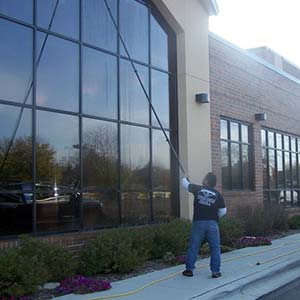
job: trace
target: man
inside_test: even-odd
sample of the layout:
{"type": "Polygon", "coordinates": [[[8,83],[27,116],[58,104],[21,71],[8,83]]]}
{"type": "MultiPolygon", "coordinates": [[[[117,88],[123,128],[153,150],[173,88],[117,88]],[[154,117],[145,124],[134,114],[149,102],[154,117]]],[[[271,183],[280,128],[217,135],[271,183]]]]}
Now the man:
{"type": "Polygon", "coordinates": [[[182,178],[182,183],[183,187],[194,195],[194,209],[192,230],[190,240],[188,252],[186,260],[186,269],[182,274],[189,277],[193,276],[193,271],[195,267],[195,264],[201,243],[205,239],[208,241],[211,255],[210,262],[210,267],[212,274],[212,278],[217,278],[221,276],[220,269],[221,263],[220,240],[218,222],[219,218],[225,215],[227,211],[225,207],[224,199],[218,191],[214,188],[217,182],[216,177],[213,173],[208,173],[203,180],[202,185],[191,184],[187,178],[182,178]]]}

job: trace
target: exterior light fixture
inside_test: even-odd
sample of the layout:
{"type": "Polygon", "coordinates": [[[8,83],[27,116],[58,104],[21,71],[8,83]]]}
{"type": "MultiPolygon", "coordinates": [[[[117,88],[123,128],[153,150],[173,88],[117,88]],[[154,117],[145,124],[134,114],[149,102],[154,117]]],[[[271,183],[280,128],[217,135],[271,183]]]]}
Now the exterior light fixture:
{"type": "Polygon", "coordinates": [[[208,94],[204,93],[200,93],[202,94],[196,94],[196,102],[199,103],[209,103],[208,94]]]}
{"type": "Polygon", "coordinates": [[[267,117],[266,113],[256,113],[255,116],[255,120],[258,121],[266,121],[267,117]]]}

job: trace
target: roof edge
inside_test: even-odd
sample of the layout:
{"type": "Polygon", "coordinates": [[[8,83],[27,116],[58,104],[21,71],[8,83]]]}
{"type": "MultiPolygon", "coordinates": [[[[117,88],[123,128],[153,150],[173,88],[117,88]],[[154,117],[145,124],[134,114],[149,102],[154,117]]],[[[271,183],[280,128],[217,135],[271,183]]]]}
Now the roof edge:
{"type": "Polygon", "coordinates": [[[203,4],[209,15],[210,16],[214,15],[218,15],[219,11],[218,4],[217,5],[217,0],[201,0],[201,1],[203,4]]]}
{"type": "Polygon", "coordinates": [[[286,72],[275,66],[271,64],[259,57],[244,49],[243,49],[236,45],[228,41],[223,38],[212,32],[209,32],[209,37],[213,38],[218,41],[231,48],[237,51],[251,59],[261,64],[275,72],[288,79],[300,85],[300,80],[297,78],[286,72]]]}

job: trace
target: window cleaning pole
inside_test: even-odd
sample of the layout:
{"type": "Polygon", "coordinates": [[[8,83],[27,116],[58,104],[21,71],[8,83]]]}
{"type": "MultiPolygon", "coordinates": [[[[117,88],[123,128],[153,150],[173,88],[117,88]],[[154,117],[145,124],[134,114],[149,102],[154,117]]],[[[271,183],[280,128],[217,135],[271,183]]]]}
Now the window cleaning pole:
{"type": "Polygon", "coordinates": [[[178,162],[179,166],[183,173],[183,174],[187,174],[182,164],[180,159],[173,146],[164,129],[156,111],[153,106],[145,88],[137,70],[131,57],[125,43],[123,38],[115,21],[110,8],[107,2],[107,0],[104,0],[106,6],[109,13],[110,17],[117,32],[119,38],[124,48],[130,62],[137,78],[140,84],[148,102],[151,108],[151,109],[155,116],[157,121],[158,121],[159,125],[162,130],[165,137],[175,157],[178,162]]]}

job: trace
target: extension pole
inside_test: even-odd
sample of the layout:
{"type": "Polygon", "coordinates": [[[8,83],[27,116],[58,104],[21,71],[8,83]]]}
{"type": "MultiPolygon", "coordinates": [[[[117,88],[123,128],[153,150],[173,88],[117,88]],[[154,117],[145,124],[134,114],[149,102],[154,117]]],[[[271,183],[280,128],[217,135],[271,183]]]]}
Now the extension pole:
{"type": "Polygon", "coordinates": [[[107,0],[104,0],[106,6],[109,13],[110,17],[117,32],[119,38],[124,48],[130,62],[137,78],[147,99],[152,111],[154,114],[159,124],[160,128],[161,128],[166,139],[180,167],[180,168],[185,175],[187,173],[186,172],[180,160],[180,159],[173,146],[164,129],[156,111],[153,106],[145,88],[136,68],[127,48],[123,38],[119,30],[117,25],[111,12],[111,10],[107,2],[107,0]]]}

